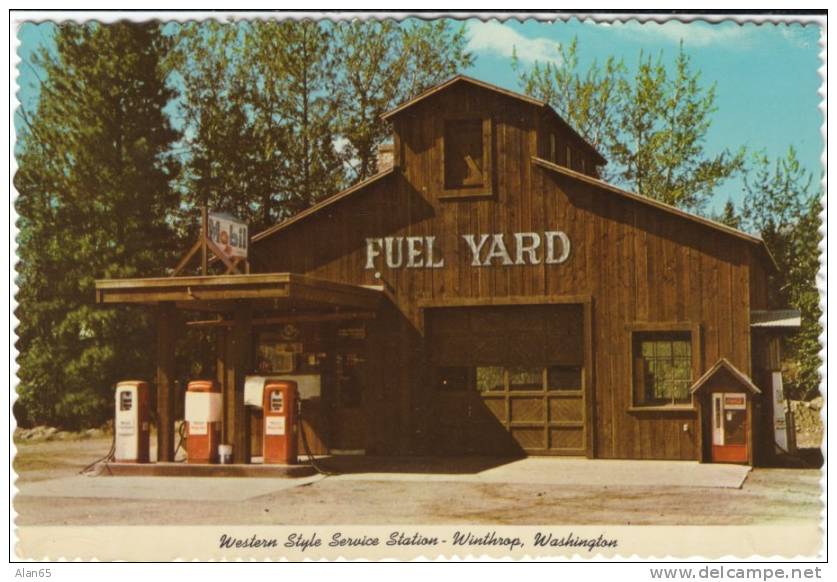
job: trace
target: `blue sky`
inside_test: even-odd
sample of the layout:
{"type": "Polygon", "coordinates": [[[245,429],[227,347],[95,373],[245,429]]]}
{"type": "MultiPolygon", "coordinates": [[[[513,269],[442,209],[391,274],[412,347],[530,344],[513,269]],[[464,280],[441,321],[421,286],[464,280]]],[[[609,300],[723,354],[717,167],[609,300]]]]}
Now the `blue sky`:
{"type": "MultiPolygon", "coordinates": [[[[674,57],[681,39],[695,69],[701,71],[704,84],[716,83],[716,112],[705,144],[709,153],[746,146],[750,151],[763,150],[771,157],[783,156],[792,144],[806,168],[820,178],[823,143],[820,130],[823,118],[819,110],[821,80],[818,74],[820,28],[814,25],[737,24],[730,22],[715,25],[702,22],[686,23],[673,21],[662,24],[637,22],[601,24],[573,19],[566,22],[468,21],[469,47],[477,56],[476,63],[468,73],[507,88],[521,90],[510,64],[513,46],[523,65],[555,58],[554,43],[566,43],[577,35],[582,67],[594,58],[602,61],[609,55],[622,56],[629,67],[635,65],[640,50],[655,53],[661,50],[668,61],[674,57]]],[[[711,206],[718,211],[729,198],[740,201],[743,185],[742,179],[733,179],[719,186],[711,206]]]]}
{"type": "MultiPolygon", "coordinates": [[[[582,67],[593,59],[603,60],[610,54],[623,57],[629,67],[635,64],[640,50],[655,53],[662,51],[667,61],[673,58],[681,38],[695,70],[701,70],[704,84],[717,84],[716,114],[706,142],[707,152],[714,153],[727,148],[734,150],[743,145],[752,151],[763,150],[771,157],[783,156],[790,144],[796,147],[802,163],[818,177],[822,169],[820,159],[824,147],[820,132],[823,117],[818,109],[821,80],[818,74],[820,28],[815,25],[710,23],[672,21],[661,24],[636,22],[599,24],[574,18],[566,22],[471,20],[465,22],[469,38],[468,48],[476,57],[475,65],[465,73],[513,90],[521,90],[511,65],[512,49],[524,65],[558,59],[554,43],[565,43],[577,35],[582,67]]],[[[38,46],[49,45],[52,25],[25,24],[19,29],[20,56],[27,61],[38,46]]],[[[710,208],[718,210],[729,199],[740,200],[743,184],[741,179],[733,179],[719,186],[710,208]]],[[[20,99],[31,107],[37,97],[37,79],[29,67],[20,67],[20,99]]]]}

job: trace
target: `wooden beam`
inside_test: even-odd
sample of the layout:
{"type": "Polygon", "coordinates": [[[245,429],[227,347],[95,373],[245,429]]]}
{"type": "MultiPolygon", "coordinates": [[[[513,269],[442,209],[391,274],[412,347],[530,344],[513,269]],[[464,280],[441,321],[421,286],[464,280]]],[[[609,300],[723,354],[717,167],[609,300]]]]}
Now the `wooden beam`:
{"type": "Polygon", "coordinates": [[[223,444],[230,444],[230,439],[228,421],[229,418],[226,412],[227,406],[227,365],[227,338],[228,334],[225,330],[221,329],[214,334],[216,348],[215,352],[216,360],[216,379],[221,389],[222,399],[222,429],[221,440],[223,444]]]}
{"type": "Polygon", "coordinates": [[[198,239],[194,244],[188,252],[181,260],[177,265],[172,273],[171,277],[176,277],[180,272],[189,262],[192,258],[202,246],[202,240],[198,239]]]}
{"type": "Polygon", "coordinates": [[[224,263],[227,268],[227,272],[224,274],[230,274],[231,272],[238,273],[239,272],[235,265],[223,252],[210,238],[206,237],[205,242],[211,251],[224,263]]]}
{"type": "MultiPolygon", "coordinates": [[[[287,323],[321,322],[330,321],[361,320],[371,320],[376,318],[376,313],[372,312],[338,312],[340,313],[304,314],[291,314],[283,316],[260,318],[253,319],[251,323],[253,327],[287,323]]],[[[215,319],[205,320],[190,321],[185,324],[190,327],[232,327],[234,324],[234,320],[215,319]]]]}
{"type": "Polygon", "coordinates": [[[174,402],[175,394],[174,385],[176,376],[175,359],[175,349],[177,338],[177,312],[172,304],[162,304],[158,306],[157,361],[156,383],[157,387],[157,462],[172,462],[174,458],[174,402]]]}
{"type": "Polygon", "coordinates": [[[201,274],[205,276],[208,275],[208,264],[207,241],[209,240],[208,233],[208,213],[206,205],[201,206],[201,229],[199,242],[201,246],[202,255],[201,260],[201,274]]]}
{"type": "Polygon", "coordinates": [[[234,324],[232,330],[232,350],[230,366],[233,372],[234,388],[234,419],[231,437],[233,448],[234,463],[246,463],[250,462],[249,445],[249,426],[246,408],[244,401],[244,392],[245,376],[249,372],[251,364],[251,355],[252,307],[249,302],[238,302],[234,311],[234,324]]]}

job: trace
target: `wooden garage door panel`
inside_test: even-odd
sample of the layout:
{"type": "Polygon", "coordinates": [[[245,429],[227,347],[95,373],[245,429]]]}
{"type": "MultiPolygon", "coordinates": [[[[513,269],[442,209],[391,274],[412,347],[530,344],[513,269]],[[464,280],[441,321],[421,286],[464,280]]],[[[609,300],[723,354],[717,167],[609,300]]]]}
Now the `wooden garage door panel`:
{"type": "Polygon", "coordinates": [[[461,366],[470,368],[476,376],[467,392],[455,395],[439,394],[437,404],[441,405],[435,420],[441,446],[449,439],[463,443],[466,453],[497,454],[514,449],[537,454],[584,454],[586,409],[583,393],[583,373],[555,370],[558,366],[582,368],[584,364],[583,310],[580,305],[540,305],[536,306],[516,306],[430,309],[427,313],[428,349],[433,363],[438,366],[461,366]],[[522,389],[510,373],[517,367],[543,369],[548,386],[527,386],[522,389]],[[477,370],[484,367],[505,368],[501,390],[480,392],[476,387],[485,387],[477,370]],[[451,401],[461,399],[458,405],[451,401]]]}
{"type": "Polygon", "coordinates": [[[506,403],[505,398],[501,396],[502,397],[483,397],[483,405],[490,416],[502,423],[504,423],[506,419],[506,403]]]}
{"type": "Polygon", "coordinates": [[[551,397],[549,401],[549,417],[550,422],[565,421],[581,422],[584,420],[583,399],[579,396],[571,397],[551,397]]]}
{"type": "Polygon", "coordinates": [[[512,426],[510,430],[512,436],[522,449],[527,450],[542,450],[546,448],[545,435],[544,429],[540,427],[518,427],[512,426]]]}
{"type": "Polygon", "coordinates": [[[534,397],[511,397],[509,402],[511,411],[511,421],[536,422],[542,422],[546,421],[545,409],[543,397],[538,396],[534,397]]]}
{"type": "Polygon", "coordinates": [[[550,429],[550,448],[554,449],[577,450],[581,452],[584,448],[584,431],[583,427],[573,428],[575,427],[556,427],[550,429]]]}

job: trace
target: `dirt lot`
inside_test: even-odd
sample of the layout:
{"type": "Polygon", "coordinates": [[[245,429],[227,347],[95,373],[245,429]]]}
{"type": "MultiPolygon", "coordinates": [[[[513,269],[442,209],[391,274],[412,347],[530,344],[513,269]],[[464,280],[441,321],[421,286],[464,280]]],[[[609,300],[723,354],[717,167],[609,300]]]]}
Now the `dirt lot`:
{"type": "Polygon", "coordinates": [[[159,501],[26,496],[27,483],[75,475],[85,465],[108,452],[109,440],[99,439],[17,443],[18,453],[13,465],[19,476],[17,483],[20,492],[14,500],[18,525],[144,525],[177,523],[186,525],[307,524],[430,524],[475,523],[524,525],[529,524],[650,524],[663,525],[819,523],[820,503],[820,469],[754,469],[741,489],[659,488],[612,486],[579,487],[461,482],[415,481],[339,480],[331,478],[243,501],[222,502],[166,500],[159,501]]]}

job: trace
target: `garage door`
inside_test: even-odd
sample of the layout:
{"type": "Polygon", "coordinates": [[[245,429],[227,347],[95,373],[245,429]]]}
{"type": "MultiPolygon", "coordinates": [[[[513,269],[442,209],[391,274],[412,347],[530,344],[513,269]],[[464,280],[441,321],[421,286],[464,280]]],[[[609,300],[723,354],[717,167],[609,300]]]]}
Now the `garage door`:
{"type": "Polygon", "coordinates": [[[435,427],[436,449],[452,453],[501,454],[517,453],[583,455],[586,449],[585,420],[585,372],[583,364],[583,310],[577,305],[432,309],[427,314],[427,338],[434,379],[435,427]]]}

